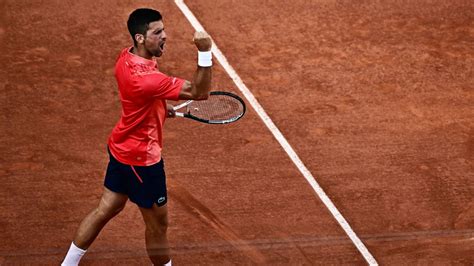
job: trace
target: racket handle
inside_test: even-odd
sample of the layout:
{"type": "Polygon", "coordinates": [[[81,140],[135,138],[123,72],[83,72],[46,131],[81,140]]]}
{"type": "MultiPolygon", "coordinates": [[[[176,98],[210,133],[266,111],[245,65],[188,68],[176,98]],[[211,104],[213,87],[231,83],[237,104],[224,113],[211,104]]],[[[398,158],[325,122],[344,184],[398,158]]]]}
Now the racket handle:
{"type": "Polygon", "coordinates": [[[184,113],[179,112],[175,112],[175,116],[178,117],[184,117],[184,113]]]}

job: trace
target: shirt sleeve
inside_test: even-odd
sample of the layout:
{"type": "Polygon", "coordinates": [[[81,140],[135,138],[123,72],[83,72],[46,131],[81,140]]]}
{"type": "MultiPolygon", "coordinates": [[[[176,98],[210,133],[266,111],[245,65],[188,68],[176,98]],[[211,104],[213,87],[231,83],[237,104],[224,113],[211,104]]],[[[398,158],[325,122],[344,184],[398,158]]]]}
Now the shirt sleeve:
{"type": "Polygon", "coordinates": [[[173,100],[178,100],[180,91],[185,80],[180,78],[172,77],[160,72],[156,72],[142,76],[142,88],[146,98],[150,98],[150,97],[162,99],[173,100]]]}

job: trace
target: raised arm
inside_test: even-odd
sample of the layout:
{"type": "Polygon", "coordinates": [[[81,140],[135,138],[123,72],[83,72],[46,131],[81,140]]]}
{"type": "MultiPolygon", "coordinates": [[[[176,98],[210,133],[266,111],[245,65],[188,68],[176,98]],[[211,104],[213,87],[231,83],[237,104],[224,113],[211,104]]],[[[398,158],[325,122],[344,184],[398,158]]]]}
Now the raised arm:
{"type": "Polygon", "coordinates": [[[194,35],[194,42],[199,52],[198,59],[198,63],[197,68],[195,72],[193,81],[185,81],[181,89],[179,96],[180,99],[185,100],[191,99],[196,100],[204,100],[208,98],[211,85],[212,71],[212,57],[211,52],[212,43],[211,39],[207,33],[203,32],[196,32],[194,35]]]}

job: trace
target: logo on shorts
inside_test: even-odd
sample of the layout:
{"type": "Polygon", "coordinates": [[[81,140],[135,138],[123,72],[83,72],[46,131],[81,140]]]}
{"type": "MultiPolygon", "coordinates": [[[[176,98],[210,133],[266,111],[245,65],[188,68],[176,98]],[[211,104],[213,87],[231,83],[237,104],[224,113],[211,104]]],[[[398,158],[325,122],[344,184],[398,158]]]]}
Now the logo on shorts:
{"type": "Polygon", "coordinates": [[[157,204],[158,202],[159,204],[165,201],[166,198],[165,197],[161,197],[157,200],[157,204]]]}

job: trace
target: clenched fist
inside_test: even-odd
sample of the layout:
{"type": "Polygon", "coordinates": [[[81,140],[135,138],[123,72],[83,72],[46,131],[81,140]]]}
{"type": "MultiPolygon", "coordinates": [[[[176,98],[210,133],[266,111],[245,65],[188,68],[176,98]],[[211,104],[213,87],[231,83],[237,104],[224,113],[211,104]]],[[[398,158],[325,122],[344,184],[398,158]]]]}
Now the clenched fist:
{"type": "Polygon", "coordinates": [[[199,51],[210,51],[212,46],[212,41],[209,35],[205,32],[197,32],[199,31],[195,32],[193,40],[195,44],[199,51]]]}

